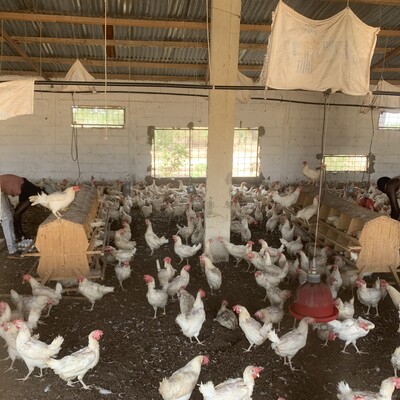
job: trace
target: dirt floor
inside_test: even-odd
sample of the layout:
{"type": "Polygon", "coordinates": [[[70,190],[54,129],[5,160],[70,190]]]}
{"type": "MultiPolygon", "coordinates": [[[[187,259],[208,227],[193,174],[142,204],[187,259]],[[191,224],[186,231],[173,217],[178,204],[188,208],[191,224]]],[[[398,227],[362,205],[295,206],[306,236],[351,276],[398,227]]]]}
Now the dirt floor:
{"type": "MultiPolygon", "coordinates": [[[[99,364],[84,377],[85,384],[93,385],[91,391],[82,389],[80,384],[70,387],[49,369],[45,369],[42,379],[32,375],[26,382],[17,381],[26,375],[27,369],[23,361],[17,360],[14,365],[15,370],[0,375],[0,399],[33,400],[52,399],[161,399],[158,389],[160,381],[200,354],[209,355],[210,363],[202,368],[198,383],[211,380],[217,384],[229,378],[241,377],[246,366],[253,365],[265,368],[255,383],[253,399],[277,400],[280,395],[287,400],[336,399],[336,386],[339,381],[346,380],[352,388],[377,391],[382,380],[393,375],[390,357],[396,347],[400,345],[397,313],[388,295],[380,304],[380,318],[369,317],[376,326],[366,337],[357,341],[357,346],[368,354],[357,355],[351,345],[348,349],[351,354],[342,354],[343,342],[337,340],[324,347],[314,331],[310,328],[306,346],[293,359],[293,365],[301,370],[292,372],[272,349],[269,341],[247,353],[248,342],[240,328],[232,332],[213,321],[223,299],[227,299],[230,305],[242,304],[252,313],[268,305],[263,299],[266,292],[255,283],[254,274],[246,271],[247,266],[244,262],[235,268],[233,262],[218,264],[223,276],[222,289],[212,297],[204,275],[201,271],[198,256],[191,259],[190,283],[186,289],[194,295],[201,286],[207,294],[204,300],[207,319],[200,333],[204,346],[192,343],[181,333],[175,319],[179,312],[179,302],[168,302],[166,316],[153,320],[153,310],[146,300],[147,287],[143,279],[144,274],[156,275],[156,259],[162,261],[165,256],[172,257],[172,264],[180,270],[179,259],[174,253],[171,236],[176,233],[176,220],[170,223],[164,214],[151,216],[155,233],[167,235],[171,242],[151,255],[144,239],[145,226],[143,217],[137,210],[132,212],[132,238],[137,241],[137,253],[132,263],[132,277],[125,282],[125,291],[120,290],[113,266],[107,267],[103,284],[115,286],[115,291],[96,303],[92,312],[88,311],[90,304],[86,299],[72,299],[65,295],[58,306],[53,307],[50,315],[37,330],[42,341],[48,343],[57,335],[62,335],[65,340],[58,357],[62,357],[87,345],[87,335],[96,328],[103,331],[99,364]]],[[[9,258],[6,249],[0,252],[0,299],[10,302],[10,288],[22,294],[31,294],[29,285],[22,285],[22,275],[32,269],[36,259],[29,257],[18,259],[9,258]]],[[[27,211],[23,219],[25,231],[31,237],[35,237],[38,225],[49,215],[46,210],[36,207],[27,211]]],[[[278,235],[266,235],[264,222],[259,228],[252,228],[252,240],[263,238],[272,246],[279,247],[278,235]]],[[[286,311],[279,337],[293,328],[293,319],[287,309],[293,298],[286,303],[286,311]]],[[[356,318],[364,313],[366,308],[355,300],[356,318]]],[[[203,399],[196,387],[190,399],[203,399]]],[[[5,369],[9,366],[9,360],[0,362],[0,368],[5,369]]],[[[339,297],[347,300],[350,296],[350,292],[342,292],[339,297]]],[[[0,358],[7,357],[6,350],[0,346],[0,358]]],[[[400,399],[400,391],[393,393],[393,399],[400,399]]],[[[367,282],[370,286],[376,277],[372,276],[367,282]]],[[[392,276],[380,276],[393,282],[392,276]]],[[[292,284],[289,288],[295,291],[297,284],[292,284]]],[[[34,375],[40,372],[35,368],[34,375]]],[[[53,287],[55,282],[48,282],[53,287]]]]}

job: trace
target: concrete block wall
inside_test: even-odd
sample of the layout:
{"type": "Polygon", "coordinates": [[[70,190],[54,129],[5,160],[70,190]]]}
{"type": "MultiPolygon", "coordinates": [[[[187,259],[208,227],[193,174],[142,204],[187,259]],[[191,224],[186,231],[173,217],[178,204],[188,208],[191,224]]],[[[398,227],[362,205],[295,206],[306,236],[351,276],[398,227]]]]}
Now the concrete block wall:
{"type": "MultiPolygon", "coordinates": [[[[76,94],[73,101],[69,93],[35,93],[34,114],[16,117],[0,122],[0,173],[14,173],[35,180],[47,177],[54,179],[89,180],[92,175],[97,179],[119,179],[142,180],[149,172],[151,164],[150,146],[147,135],[149,126],[172,127],[186,127],[190,121],[196,126],[207,126],[208,116],[208,98],[177,95],[162,95],[160,90],[153,94],[107,93],[107,99],[104,94],[76,94]],[[104,106],[106,99],[107,104],[126,107],[126,126],[122,129],[96,129],[77,129],[75,139],[72,128],[72,105],[104,106]],[[79,161],[80,177],[77,160],[76,155],[79,161]]],[[[236,125],[244,127],[264,126],[266,132],[260,139],[261,170],[265,178],[271,180],[280,180],[286,183],[298,181],[304,178],[302,174],[302,161],[306,160],[315,168],[319,163],[316,156],[321,150],[324,108],[324,95],[319,93],[269,91],[265,93],[252,93],[261,100],[253,100],[247,104],[237,104],[236,125]]],[[[354,105],[361,104],[362,99],[338,94],[330,96],[326,114],[326,131],[325,154],[368,154],[373,132],[370,112],[363,114],[360,107],[338,107],[339,102],[354,105]]],[[[375,173],[370,178],[374,180],[383,175],[391,176],[400,175],[400,168],[398,164],[400,148],[400,131],[377,131],[378,111],[373,111],[374,133],[371,151],[376,154],[375,173]]],[[[337,174],[327,177],[333,180],[349,181],[361,179],[361,174],[337,174]]],[[[190,94],[189,90],[174,90],[178,94],[190,94]]]]}

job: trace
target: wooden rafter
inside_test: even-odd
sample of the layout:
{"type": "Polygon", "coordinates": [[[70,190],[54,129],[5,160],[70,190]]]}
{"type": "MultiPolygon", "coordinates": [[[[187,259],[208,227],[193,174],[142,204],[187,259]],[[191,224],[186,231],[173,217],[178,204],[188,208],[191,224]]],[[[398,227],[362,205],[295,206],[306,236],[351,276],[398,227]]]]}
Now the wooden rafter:
{"type": "Polygon", "coordinates": [[[32,58],[27,55],[20,46],[20,45],[11,38],[3,28],[2,30],[2,36],[7,43],[22,57],[24,61],[34,69],[38,74],[44,78],[44,79],[49,80],[47,74],[43,72],[37,62],[33,61],[32,58]]]}
{"type": "Polygon", "coordinates": [[[371,66],[371,70],[375,70],[375,68],[380,67],[384,67],[384,63],[387,62],[396,57],[400,54],[400,46],[394,48],[385,55],[384,56],[384,57],[373,65],[371,66]]]}
{"type": "MultiPolygon", "coordinates": [[[[17,13],[11,12],[0,12],[0,19],[9,20],[27,21],[32,22],[33,14],[35,22],[50,23],[78,24],[89,25],[104,25],[104,18],[100,17],[66,16],[67,15],[47,14],[17,13]]],[[[148,28],[183,29],[204,30],[208,27],[205,22],[178,21],[166,20],[156,20],[117,18],[112,18],[108,17],[106,22],[110,25],[117,26],[144,27],[148,28]]],[[[241,31],[271,32],[271,25],[267,24],[241,24],[241,31]]],[[[400,30],[381,30],[378,35],[384,37],[400,37],[400,30]]],[[[400,6],[400,0],[395,4],[400,6]]],[[[369,1],[370,4],[375,4],[369,1]]]]}

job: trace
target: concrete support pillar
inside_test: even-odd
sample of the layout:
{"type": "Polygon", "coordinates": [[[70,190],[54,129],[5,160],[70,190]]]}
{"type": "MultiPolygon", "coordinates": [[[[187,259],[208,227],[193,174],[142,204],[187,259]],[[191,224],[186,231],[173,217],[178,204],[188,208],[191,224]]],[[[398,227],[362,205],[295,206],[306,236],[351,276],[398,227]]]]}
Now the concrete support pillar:
{"type": "MultiPolygon", "coordinates": [[[[215,240],[219,235],[229,240],[230,234],[231,203],[230,197],[232,178],[233,146],[235,119],[236,92],[232,90],[219,90],[211,89],[209,95],[207,176],[206,183],[207,187],[205,207],[206,220],[205,235],[205,241],[213,238],[212,253],[217,256],[213,261],[227,261],[228,255],[221,246],[215,247],[215,240]]],[[[210,69],[210,85],[237,85],[238,56],[240,29],[241,0],[212,0],[210,32],[211,36],[210,40],[211,52],[209,63],[210,69]]]]}

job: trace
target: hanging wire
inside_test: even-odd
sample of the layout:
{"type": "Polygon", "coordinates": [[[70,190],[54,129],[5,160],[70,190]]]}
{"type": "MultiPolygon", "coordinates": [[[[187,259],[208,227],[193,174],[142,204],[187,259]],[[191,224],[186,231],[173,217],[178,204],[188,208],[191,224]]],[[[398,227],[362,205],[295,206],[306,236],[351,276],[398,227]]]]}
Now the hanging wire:
{"type": "Polygon", "coordinates": [[[105,75],[104,84],[104,94],[105,110],[106,114],[105,135],[105,140],[108,140],[108,113],[107,92],[107,85],[108,81],[107,68],[107,7],[108,5],[107,0],[104,0],[104,77],[105,75]]]}
{"type": "MultiPolygon", "coordinates": [[[[72,125],[71,142],[71,147],[70,149],[71,159],[77,163],[78,171],[78,177],[76,182],[78,183],[80,182],[81,172],[79,159],[78,144],[78,130],[76,126],[75,121],[74,120],[72,125]]],[[[75,107],[75,101],[74,94],[75,93],[71,92],[73,107],[75,107]]]]}
{"type": "Polygon", "coordinates": [[[212,79],[211,62],[211,58],[210,41],[209,22],[209,0],[206,0],[206,25],[207,43],[208,61],[209,77],[209,81],[212,85],[213,81],[212,79]]]}
{"type": "Polygon", "coordinates": [[[74,47],[75,51],[76,59],[79,59],[77,47],[76,40],[75,32],[74,28],[74,24],[72,24],[72,28],[74,43],[74,47]]]}
{"type": "MultiPolygon", "coordinates": [[[[0,74],[2,70],[3,55],[3,51],[4,41],[5,40],[1,41],[0,52],[0,74]]],[[[1,35],[3,38],[3,24],[4,20],[2,18],[1,23],[1,35]]]]}
{"type": "Polygon", "coordinates": [[[323,163],[324,159],[325,147],[326,125],[326,113],[327,109],[328,101],[331,91],[329,90],[324,93],[325,99],[324,103],[323,116],[322,139],[321,140],[321,158],[322,162],[320,175],[319,180],[318,202],[317,209],[316,221],[315,232],[314,244],[313,253],[313,261],[312,266],[310,270],[311,274],[317,274],[315,264],[316,251],[317,247],[318,231],[319,225],[320,207],[321,203],[322,189],[324,178],[325,172],[323,163]]]}

